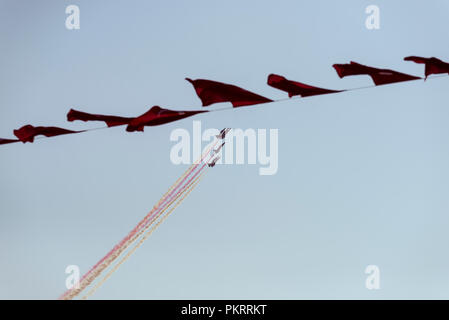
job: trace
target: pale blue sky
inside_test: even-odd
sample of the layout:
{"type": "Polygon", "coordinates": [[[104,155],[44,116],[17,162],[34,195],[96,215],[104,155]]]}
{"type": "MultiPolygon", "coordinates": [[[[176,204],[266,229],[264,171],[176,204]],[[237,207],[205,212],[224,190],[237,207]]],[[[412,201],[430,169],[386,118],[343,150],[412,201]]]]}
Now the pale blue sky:
{"type": "MultiPolygon", "coordinates": [[[[176,128],[192,129],[192,120],[201,120],[204,128],[279,128],[279,170],[275,176],[258,176],[258,165],[218,166],[209,172],[198,188],[93,297],[97,298],[178,299],[254,298],[258,299],[345,298],[449,298],[449,258],[447,253],[449,216],[448,77],[337,94],[203,115],[132,134],[118,128],[40,140],[33,143],[0,146],[0,298],[56,298],[65,290],[65,266],[79,264],[83,273],[96,262],[140,220],[186,167],[171,164],[169,133],[176,128]],[[364,268],[373,263],[381,269],[381,290],[366,290],[364,268]]],[[[71,107],[91,112],[134,116],[153,106],[191,110],[200,108],[200,102],[185,77],[211,79],[235,84],[271,98],[284,98],[285,94],[265,84],[269,72],[332,90],[370,85],[372,80],[365,76],[339,79],[331,64],[353,61],[422,76],[424,67],[401,59],[408,55],[434,56],[449,60],[447,40],[449,4],[446,0],[422,1],[236,1],[0,1],[0,138],[12,138],[12,130],[28,123],[82,129],[99,124],[67,123],[64,116],[71,107]],[[76,3],[81,9],[81,30],[71,32],[65,28],[65,6],[76,3]],[[372,31],[365,29],[365,8],[372,3],[380,6],[381,30],[372,31]]]]}

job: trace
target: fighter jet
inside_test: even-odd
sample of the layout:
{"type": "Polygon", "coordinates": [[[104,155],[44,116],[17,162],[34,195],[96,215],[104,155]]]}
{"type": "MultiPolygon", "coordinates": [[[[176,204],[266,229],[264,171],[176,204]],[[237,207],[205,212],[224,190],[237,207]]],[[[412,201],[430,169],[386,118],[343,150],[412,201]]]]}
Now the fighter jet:
{"type": "Polygon", "coordinates": [[[224,139],[226,135],[231,129],[232,128],[226,128],[222,129],[218,135],[215,136],[219,139],[224,139]]]}
{"type": "Polygon", "coordinates": [[[217,156],[217,157],[213,159],[209,164],[208,162],[208,167],[214,167],[219,159],[220,159],[220,156],[217,156]]]}
{"type": "Polygon", "coordinates": [[[218,154],[224,145],[225,143],[224,141],[218,148],[213,150],[214,155],[215,154],[218,154]]]}

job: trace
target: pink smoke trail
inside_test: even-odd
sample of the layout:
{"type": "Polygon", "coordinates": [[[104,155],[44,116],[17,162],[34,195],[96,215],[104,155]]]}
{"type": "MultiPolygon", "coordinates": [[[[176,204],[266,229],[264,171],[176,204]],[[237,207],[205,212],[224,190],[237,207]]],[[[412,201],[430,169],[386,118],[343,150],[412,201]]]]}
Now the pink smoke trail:
{"type": "MultiPolygon", "coordinates": [[[[202,155],[201,154],[201,159],[195,163],[195,165],[189,169],[184,178],[173,188],[169,194],[165,195],[151,211],[140,221],[136,227],[131,230],[125,238],[124,238],[117,244],[101,259],[88,271],[83,275],[79,283],[81,283],[100,265],[107,259],[111,256],[118,250],[128,241],[156,215],[169,201],[166,200],[170,200],[173,198],[173,194],[180,186],[184,184],[185,180],[196,170],[199,165],[209,154],[213,147],[217,144],[218,140],[202,155]]],[[[70,293],[74,289],[72,288],[63,293],[58,299],[62,299],[70,293]]],[[[204,168],[205,163],[200,169],[195,175],[195,176],[204,168]]],[[[179,194],[179,190],[175,195],[179,194]]],[[[192,180],[190,178],[189,182],[192,180]]]]}
{"type": "Polygon", "coordinates": [[[184,193],[186,188],[189,188],[192,182],[204,168],[206,165],[205,163],[190,179],[182,188],[177,194],[176,197],[172,197],[172,199],[168,205],[164,207],[161,213],[162,207],[157,213],[155,218],[142,229],[136,235],[117,250],[102,263],[89,274],[86,277],[77,288],[73,289],[67,294],[59,299],[65,300],[72,299],[80,293],[96,279],[116,258],[120,256],[123,251],[131,244],[152,224],[158,219],[161,215],[177,198],[179,194],[179,196],[184,193]]]}

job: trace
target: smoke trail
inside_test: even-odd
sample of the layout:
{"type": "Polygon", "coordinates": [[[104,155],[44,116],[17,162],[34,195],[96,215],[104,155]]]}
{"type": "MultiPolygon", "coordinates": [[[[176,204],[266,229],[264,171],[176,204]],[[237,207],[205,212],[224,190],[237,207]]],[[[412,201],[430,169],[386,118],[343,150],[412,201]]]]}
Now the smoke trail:
{"type": "MultiPolygon", "coordinates": [[[[91,272],[81,282],[77,288],[72,289],[72,291],[65,295],[62,299],[67,300],[72,299],[75,297],[93,282],[116,258],[120,256],[121,253],[143,233],[142,229],[139,233],[129,240],[110,255],[91,272]]],[[[172,205],[172,204],[177,198],[172,198],[168,205],[164,206],[162,213],[160,212],[153,218],[151,222],[147,227],[153,223],[168,207],[172,205]]],[[[187,184],[183,187],[182,192],[183,193],[187,186],[198,174],[204,167],[204,164],[199,171],[191,178],[187,184]]],[[[177,197],[181,194],[179,192],[177,197]]]]}
{"type": "MultiPolygon", "coordinates": [[[[131,244],[143,233],[141,232],[131,239],[125,242],[126,243],[113,252],[105,259],[91,272],[80,282],[78,288],[74,288],[68,293],[61,298],[65,300],[72,299],[75,297],[94,281],[101,273],[105,269],[131,244]]],[[[184,193],[185,189],[189,187],[187,185],[191,184],[192,180],[203,170],[206,165],[207,164],[203,164],[201,168],[195,173],[176,195],[178,198],[180,194],[184,193]]],[[[163,207],[163,212],[177,199],[172,197],[168,205],[163,207]]],[[[152,220],[151,223],[147,225],[147,227],[151,225],[161,214],[159,209],[159,215],[157,212],[156,215],[152,220]]]]}
{"type": "MultiPolygon", "coordinates": [[[[130,231],[128,235],[124,238],[116,245],[82,277],[79,283],[78,289],[74,288],[67,290],[64,294],[59,297],[59,299],[65,299],[69,296],[74,297],[80,292],[81,287],[84,288],[89,285],[91,281],[86,285],[85,282],[88,276],[101,265],[103,265],[105,260],[109,258],[134,236],[139,230],[147,224],[149,220],[153,223],[152,217],[155,215],[157,210],[162,208],[161,205],[165,205],[165,201],[173,196],[173,194],[184,182],[188,178],[192,172],[194,172],[201,162],[208,156],[219,140],[216,140],[201,156],[201,157],[194,162],[184,173],[169,189],[162,197],[149,213],[139,222],[137,226],[130,231]]],[[[100,271],[100,273],[104,270],[104,266],[100,271]]],[[[200,170],[206,166],[204,165],[200,170]]],[[[120,250],[121,253],[124,250],[120,250]]],[[[97,271],[95,274],[99,274],[97,271]]]]}
{"type": "MultiPolygon", "coordinates": [[[[145,223],[149,217],[153,214],[166,198],[169,193],[176,187],[180,180],[184,178],[188,173],[189,175],[194,166],[193,163],[181,176],[168,190],[160,199],[150,212],[140,221],[136,227],[131,230],[125,238],[124,238],[117,244],[101,259],[89,270],[84,274],[80,281],[79,286],[80,287],[84,281],[88,276],[90,274],[101,264],[127,241],[136,233],[143,223],[145,223]]],[[[70,293],[75,289],[68,289],[64,294],[59,297],[59,299],[63,299],[70,293]]]]}
{"type": "MultiPolygon", "coordinates": [[[[190,188],[184,195],[165,216],[164,216],[149,230],[147,232],[143,237],[124,257],[107,273],[103,279],[84,296],[81,299],[85,300],[95,292],[124,262],[140,247],[143,243],[158,227],[180,204],[198,184],[203,177],[204,173],[203,173],[195,179],[195,181],[190,184],[188,188],[190,188]]],[[[150,225],[145,228],[146,230],[150,225]]]]}

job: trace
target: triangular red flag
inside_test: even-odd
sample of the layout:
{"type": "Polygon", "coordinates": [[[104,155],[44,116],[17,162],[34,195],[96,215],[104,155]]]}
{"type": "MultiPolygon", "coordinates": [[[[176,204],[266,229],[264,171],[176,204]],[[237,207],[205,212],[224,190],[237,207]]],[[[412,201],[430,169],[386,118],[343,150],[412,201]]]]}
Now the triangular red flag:
{"type": "Polygon", "coordinates": [[[12,143],[18,142],[21,140],[11,139],[6,139],[0,138],[0,145],[12,143]]]}
{"type": "Polygon", "coordinates": [[[237,86],[210,80],[201,79],[193,80],[186,78],[194,87],[197,94],[201,100],[203,106],[208,106],[215,103],[226,102],[231,102],[234,107],[239,107],[263,103],[272,102],[272,100],[246,90],[237,86]]]}
{"type": "Polygon", "coordinates": [[[334,64],[333,66],[337,72],[340,78],[353,75],[369,75],[372,79],[375,85],[380,85],[398,82],[414,80],[420,79],[422,78],[414,76],[387,69],[381,69],[367,66],[359,64],[355,62],[351,61],[350,64],[334,64]]]}
{"type": "Polygon", "coordinates": [[[289,97],[295,96],[299,95],[299,96],[303,97],[333,93],[341,92],[343,90],[333,90],[316,87],[312,86],[299,82],[289,80],[282,76],[274,74],[270,74],[267,80],[267,84],[275,88],[279,89],[288,93],[289,97]]]}
{"type": "Polygon", "coordinates": [[[71,109],[67,115],[67,119],[68,121],[72,121],[79,120],[87,122],[88,121],[101,121],[105,122],[108,127],[110,127],[128,124],[133,118],[116,116],[105,115],[91,114],[71,109]]]}
{"type": "Polygon", "coordinates": [[[434,57],[428,58],[414,56],[410,56],[403,59],[406,61],[413,61],[413,62],[421,64],[425,64],[425,78],[432,74],[437,74],[448,73],[449,75],[449,63],[443,61],[439,59],[434,57]]]}
{"type": "Polygon", "coordinates": [[[161,108],[158,106],[153,106],[151,109],[142,115],[131,120],[126,129],[129,132],[140,131],[144,131],[144,126],[155,126],[179,120],[188,117],[201,113],[208,112],[207,110],[195,111],[177,111],[161,108]]]}
{"type": "Polygon", "coordinates": [[[33,142],[35,137],[38,135],[42,135],[48,137],[58,136],[61,135],[77,133],[83,132],[85,131],[74,131],[57,127],[47,127],[41,126],[35,127],[31,125],[26,125],[14,131],[14,134],[18,139],[24,143],[29,142],[33,142]]]}

